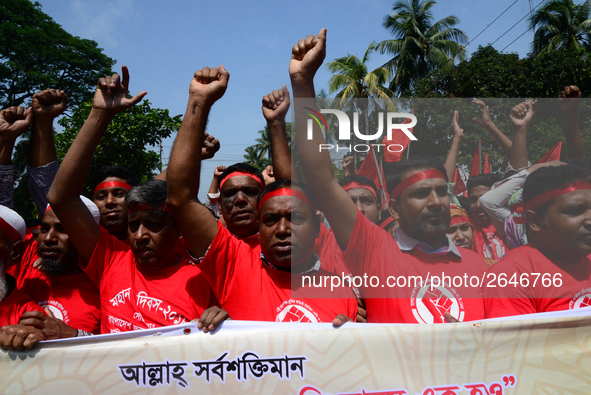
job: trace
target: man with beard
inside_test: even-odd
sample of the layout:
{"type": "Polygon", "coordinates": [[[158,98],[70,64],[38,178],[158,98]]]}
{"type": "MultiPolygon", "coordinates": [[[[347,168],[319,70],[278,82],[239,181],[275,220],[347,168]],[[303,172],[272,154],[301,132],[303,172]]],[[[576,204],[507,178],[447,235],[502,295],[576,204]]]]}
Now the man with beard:
{"type": "Polygon", "coordinates": [[[362,284],[362,297],[366,298],[368,322],[429,323],[446,322],[454,320],[466,321],[483,319],[484,312],[481,289],[464,284],[457,286],[450,283],[449,278],[456,276],[481,278],[486,268],[484,261],[474,252],[457,247],[445,234],[450,222],[446,170],[439,162],[429,158],[414,157],[397,165],[393,174],[389,175],[387,184],[390,195],[389,207],[392,217],[400,223],[394,238],[364,217],[335,179],[329,154],[318,149],[325,141],[319,127],[314,125],[310,141],[304,107],[314,106],[315,91],[313,79],[326,54],[326,30],[322,29],[318,35],[301,39],[293,48],[289,71],[296,100],[296,132],[299,158],[309,187],[331,225],[338,243],[353,275],[379,278],[384,287],[362,284]],[[398,280],[394,288],[388,282],[392,277],[398,280]],[[437,277],[438,283],[432,277],[437,277]]]}
{"type": "Polygon", "coordinates": [[[15,211],[0,205],[0,348],[22,350],[31,348],[39,341],[47,339],[39,329],[23,325],[17,325],[22,315],[31,312],[36,312],[43,315],[43,310],[24,293],[17,289],[15,278],[5,273],[5,269],[20,262],[23,249],[23,241],[26,230],[24,221],[15,211]]]}
{"type": "Polygon", "coordinates": [[[127,241],[127,221],[128,213],[125,203],[125,196],[130,189],[140,183],[136,176],[128,169],[122,166],[114,165],[100,167],[95,173],[92,180],[93,200],[99,209],[100,213],[100,225],[108,231],[112,235],[123,241],[127,241]]]}
{"type": "MultiPolygon", "coordinates": [[[[36,244],[30,234],[24,240],[26,246],[21,264],[15,267],[18,288],[28,295],[46,311],[49,317],[34,312],[24,315],[21,324],[33,326],[43,331],[47,338],[66,338],[100,333],[100,298],[98,288],[80,268],[78,252],[72,244],[68,235],[51,207],[48,206],[43,217],[36,244]],[[57,318],[61,322],[55,322],[51,317],[57,318]]],[[[95,204],[86,198],[81,196],[96,224],[99,219],[99,211],[95,204]]]]}
{"type": "Polygon", "coordinates": [[[161,180],[147,181],[130,189],[124,200],[128,211],[128,232],[129,246],[99,226],[79,196],[94,153],[112,118],[118,113],[132,107],[142,99],[146,92],[127,98],[129,79],[128,67],[122,66],[122,78],[117,74],[100,79],[97,85],[91,112],[65,157],[47,196],[48,200],[80,256],[81,267],[100,290],[101,306],[101,334],[144,329],[184,323],[202,317],[198,325],[206,332],[212,329],[228,315],[221,309],[206,310],[215,303],[210,287],[198,268],[190,265],[176,253],[177,243],[182,236],[166,204],[166,182],[161,180]]]}
{"type": "Polygon", "coordinates": [[[486,287],[484,291],[487,318],[500,317],[533,313],[574,309],[591,305],[591,261],[589,257],[591,253],[591,187],[589,170],[575,165],[569,164],[562,166],[543,167],[528,176],[523,189],[523,197],[528,225],[531,232],[535,234],[535,244],[531,243],[511,250],[503,259],[488,269],[487,278],[499,278],[499,284],[503,275],[507,281],[507,287],[486,287]]]}
{"type": "MultiPolygon", "coordinates": [[[[287,179],[280,180],[265,187],[257,204],[258,213],[260,250],[253,249],[249,244],[231,235],[229,231],[216,221],[207,208],[192,198],[198,193],[201,162],[201,143],[211,106],[224,95],[230,74],[221,66],[218,68],[198,70],[191,82],[188,107],[170,158],[168,172],[168,203],[183,233],[188,249],[208,280],[221,305],[234,319],[289,322],[330,322],[339,314],[344,314],[351,319],[356,318],[357,306],[353,293],[350,289],[340,289],[344,296],[328,299],[309,298],[308,288],[301,287],[301,280],[304,275],[315,276],[330,275],[321,268],[322,262],[313,254],[314,240],[318,234],[320,225],[313,202],[302,189],[287,179]],[[304,296],[292,294],[292,276],[299,285],[304,296]]],[[[254,178],[251,184],[255,186],[254,178]]]]}

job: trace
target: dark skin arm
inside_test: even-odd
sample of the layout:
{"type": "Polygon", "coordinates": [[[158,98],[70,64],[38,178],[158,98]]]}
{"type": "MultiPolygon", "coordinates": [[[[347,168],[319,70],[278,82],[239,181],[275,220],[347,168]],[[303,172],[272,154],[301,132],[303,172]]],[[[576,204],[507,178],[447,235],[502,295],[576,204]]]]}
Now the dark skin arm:
{"type": "Polygon", "coordinates": [[[231,319],[226,311],[216,306],[212,306],[204,311],[201,317],[197,320],[192,320],[198,322],[197,327],[203,330],[204,333],[213,332],[218,326],[218,325],[227,319],[231,319]]]}
{"type": "Polygon", "coordinates": [[[454,178],[457,161],[458,156],[461,143],[464,137],[464,131],[460,128],[458,123],[459,117],[458,111],[454,111],[454,114],[452,118],[451,131],[452,129],[453,135],[452,144],[444,165],[447,174],[448,180],[452,181],[454,178]]]}
{"type": "Polygon", "coordinates": [[[167,202],[182,232],[189,251],[195,256],[200,257],[204,255],[207,249],[214,239],[218,230],[218,223],[206,207],[196,200],[199,188],[202,154],[201,150],[208,116],[212,105],[224,95],[229,79],[229,73],[221,65],[219,69],[206,67],[202,70],[197,71],[190,83],[188,107],[173,147],[168,169],[167,194],[167,202]]]}
{"type": "Polygon", "coordinates": [[[47,197],[56,215],[60,220],[72,243],[84,261],[89,261],[100,236],[100,229],[94,220],[91,214],[79,196],[82,191],[94,153],[111,120],[116,114],[137,104],[148,93],[142,92],[130,99],[126,98],[129,82],[129,73],[126,66],[122,66],[122,78],[117,74],[103,78],[99,80],[93,102],[93,107],[88,118],[67,153],[55,178],[47,197]]]}
{"type": "Polygon", "coordinates": [[[325,140],[320,129],[317,125],[313,125],[313,140],[307,140],[306,116],[304,107],[313,105],[311,100],[304,104],[296,99],[302,98],[315,99],[315,91],[313,79],[316,72],[322,64],[326,54],[326,29],[322,29],[317,37],[310,35],[305,39],[301,39],[292,49],[292,58],[290,62],[289,69],[296,106],[294,111],[296,118],[298,154],[308,186],[317,201],[320,209],[326,216],[332,227],[339,246],[343,249],[347,247],[357,216],[358,210],[347,193],[340,186],[334,176],[331,159],[327,151],[319,152],[319,144],[326,144],[325,140]]]}
{"type": "Polygon", "coordinates": [[[0,347],[4,350],[15,350],[20,351],[29,350],[40,341],[47,340],[39,329],[22,325],[16,325],[4,326],[0,328],[0,347]]]}
{"type": "Polygon", "coordinates": [[[79,332],[74,328],[69,326],[62,321],[54,317],[49,309],[45,308],[46,315],[39,311],[33,311],[24,313],[19,321],[19,325],[22,325],[35,328],[41,331],[45,339],[49,340],[76,337],[79,332]]]}
{"type": "Polygon", "coordinates": [[[532,102],[528,100],[513,107],[510,113],[510,117],[513,124],[514,130],[513,142],[510,151],[509,160],[512,167],[516,169],[526,168],[528,164],[527,153],[527,134],[528,128],[534,117],[537,109],[537,102],[532,102]]]}
{"type": "Polygon", "coordinates": [[[290,103],[289,93],[285,84],[280,90],[276,90],[263,97],[262,102],[262,109],[270,134],[274,178],[277,180],[282,179],[291,179],[294,181],[293,177],[297,174],[292,168],[291,153],[287,141],[285,117],[289,109],[290,103]]]}
{"type": "Polygon", "coordinates": [[[16,139],[26,131],[30,127],[33,117],[33,115],[30,109],[25,110],[23,107],[11,107],[0,112],[0,165],[10,165],[11,163],[12,154],[16,139]]]}
{"type": "Polygon", "coordinates": [[[565,132],[566,143],[569,155],[572,158],[586,159],[585,146],[580,131],[577,109],[580,102],[581,93],[578,87],[574,86],[567,86],[561,93],[559,97],[559,103],[561,110],[564,114],[566,123],[565,132]]]}
{"type": "Polygon", "coordinates": [[[48,89],[43,91],[35,93],[32,99],[31,107],[34,119],[29,149],[28,162],[30,167],[38,167],[52,162],[57,159],[53,135],[53,120],[66,110],[68,101],[66,94],[62,91],[54,89],[48,89]]]}

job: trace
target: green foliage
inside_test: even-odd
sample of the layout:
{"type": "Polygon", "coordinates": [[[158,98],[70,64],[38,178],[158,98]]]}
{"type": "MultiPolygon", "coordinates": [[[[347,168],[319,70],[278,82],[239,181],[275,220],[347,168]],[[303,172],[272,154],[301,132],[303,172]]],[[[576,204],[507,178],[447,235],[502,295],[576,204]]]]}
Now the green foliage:
{"type": "MultiPolygon", "coordinates": [[[[168,110],[152,108],[149,101],[145,100],[130,109],[116,115],[111,122],[96,151],[91,165],[85,186],[84,193],[91,197],[90,183],[92,174],[100,167],[106,165],[119,165],[129,168],[141,181],[152,180],[156,175],[160,165],[160,156],[148,147],[158,145],[164,138],[168,138],[180,128],[181,119],[169,117],[168,110]]],[[[59,159],[63,158],[89,114],[92,107],[92,102],[86,102],[74,110],[72,116],[62,118],[58,123],[64,128],[63,132],[56,135],[56,149],[59,159]]]]}
{"type": "Polygon", "coordinates": [[[46,14],[42,12],[40,4],[24,0],[11,0],[0,3],[0,107],[19,106],[27,102],[34,93],[49,87],[64,90],[69,98],[70,105],[76,105],[91,97],[92,91],[99,77],[111,73],[111,69],[115,61],[102,53],[96,42],[73,36],[64,30],[46,14]]]}
{"type": "MultiPolygon", "coordinates": [[[[245,149],[244,162],[262,171],[268,166],[272,164],[272,157],[269,128],[266,126],[258,132],[260,136],[255,140],[256,144],[250,146],[245,149]]],[[[286,129],[288,145],[292,147],[291,127],[291,123],[286,123],[286,129]]]]}
{"type": "Polygon", "coordinates": [[[561,49],[589,49],[591,36],[591,1],[587,0],[581,5],[574,4],[573,0],[549,0],[540,8],[535,11],[529,19],[530,28],[535,31],[534,40],[532,44],[533,53],[538,54],[546,52],[550,52],[561,49]]]}
{"type": "Polygon", "coordinates": [[[394,37],[394,39],[384,40],[377,45],[376,49],[382,53],[387,53],[394,57],[384,65],[394,76],[390,84],[390,89],[399,93],[403,93],[412,86],[417,78],[426,76],[430,71],[442,68],[452,68],[456,60],[462,60],[466,58],[465,45],[469,41],[464,32],[454,26],[459,25],[459,19],[454,16],[448,16],[434,23],[432,8],[437,2],[430,0],[399,0],[394,5],[392,14],[385,17],[383,25],[394,37]]]}

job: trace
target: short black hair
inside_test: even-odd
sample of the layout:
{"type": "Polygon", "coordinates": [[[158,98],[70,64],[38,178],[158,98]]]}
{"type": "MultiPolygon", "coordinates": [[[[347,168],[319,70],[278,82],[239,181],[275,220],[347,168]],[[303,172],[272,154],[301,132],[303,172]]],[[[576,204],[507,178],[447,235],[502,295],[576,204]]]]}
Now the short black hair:
{"type": "Polygon", "coordinates": [[[468,198],[466,198],[463,194],[458,196],[457,197],[461,207],[462,208],[467,211],[469,218],[471,215],[470,204],[468,198]]]}
{"type": "Polygon", "coordinates": [[[432,158],[424,156],[414,156],[402,162],[398,162],[390,168],[392,169],[387,176],[387,189],[390,194],[402,181],[402,175],[412,170],[423,170],[434,169],[441,172],[447,182],[449,182],[445,168],[440,162],[432,158]]]}
{"type": "MultiPolygon", "coordinates": [[[[267,193],[283,188],[287,188],[290,189],[295,186],[299,188],[314,205],[317,206],[316,202],[309,190],[302,184],[288,179],[281,179],[266,186],[263,190],[259,197],[258,202],[259,203],[267,193]]],[[[314,215],[317,213],[313,212],[312,214],[314,215]]]]}
{"type": "MultiPolygon", "coordinates": [[[[566,187],[569,184],[576,181],[588,181],[591,174],[587,168],[578,165],[568,164],[567,165],[543,167],[537,170],[527,177],[523,189],[523,201],[526,206],[531,200],[547,191],[566,187]]],[[[553,199],[535,208],[534,211],[540,215],[545,216],[554,199],[553,199]]]]}
{"type": "Polygon", "coordinates": [[[499,174],[493,173],[486,174],[476,175],[469,178],[466,185],[467,189],[467,193],[469,194],[472,188],[479,186],[485,186],[491,189],[494,184],[502,179],[499,174]]]}
{"type": "Polygon", "coordinates": [[[378,189],[376,185],[373,181],[366,177],[361,175],[350,175],[343,178],[339,183],[340,186],[343,187],[347,184],[352,182],[356,182],[362,185],[370,186],[375,192],[377,199],[377,203],[379,207],[381,201],[380,194],[378,189]]]}
{"type": "Polygon", "coordinates": [[[141,183],[140,182],[139,179],[128,169],[122,166],[116,165],[110,165],[106,166],[102,166],[93,174],[91,187],[92,187],[93,192],[96,186],[109,177],[115,177],[120,178],[127,181],[126,183],[133,187],[141,183]]]}
{"type": "Polygon", "coordinates": [[[220,186],[222,182],[227,176],[233,172],[237,171],[241,171],[246,172],[252,174],[260,179],[262,185],[265,185],[264,177],[261,171],[252,166],[245,163],[237,163],[228,167],[221,175],[218,181],[218,189],[221,193],[221,188],[220,186]]]}

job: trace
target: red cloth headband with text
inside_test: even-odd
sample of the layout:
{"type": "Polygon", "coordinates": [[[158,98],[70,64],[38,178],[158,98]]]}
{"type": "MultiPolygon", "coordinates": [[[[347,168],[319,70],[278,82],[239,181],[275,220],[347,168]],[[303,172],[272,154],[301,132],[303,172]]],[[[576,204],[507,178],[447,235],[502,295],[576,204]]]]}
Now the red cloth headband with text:
{"type": "Polygon", "coordinates": [[[434,169],[430,169],[428,170],[420,171],[407,178],[395,187],[390,194],[390,197],[393,199],[397,198],[403,191],[412,185],[418,182],[426,179],[435,178],[440,178],[446,180],[442,173],[438,170],[434,169]]]}

